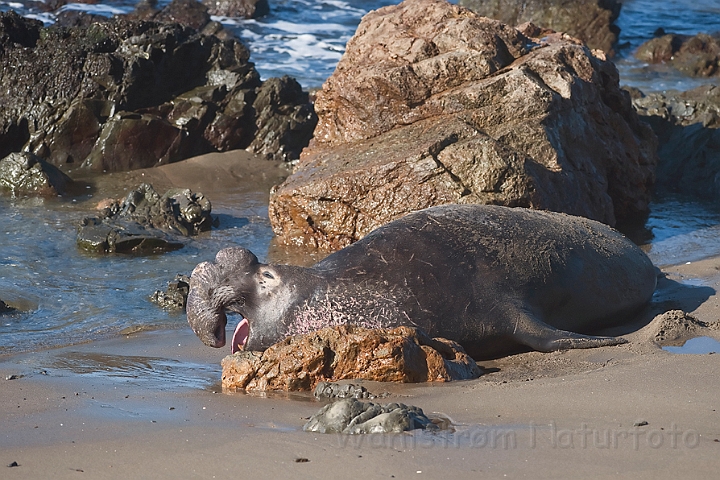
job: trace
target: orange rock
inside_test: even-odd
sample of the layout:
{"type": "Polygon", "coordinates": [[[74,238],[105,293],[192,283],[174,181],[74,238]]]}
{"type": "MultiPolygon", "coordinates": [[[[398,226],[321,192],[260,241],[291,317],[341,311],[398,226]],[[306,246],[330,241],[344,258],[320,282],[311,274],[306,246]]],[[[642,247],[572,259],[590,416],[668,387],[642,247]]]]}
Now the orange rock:
{"type": "Polygon", "coordinates": [[[283,391],[308,391],[314,389],[318,382],[357,379],[411,383],[433,381],[446,381],[477,378],[482,372],[473,359],[467,355],[459,344],[445,339],[431,339],[420,330],[409,327],[400,327],[393,329],[369,329],[348,325],[323,329],[307,334],[290,337],[270,347],[264,352],[241,352],[225,357],[222,362],[222,384],[224,389],[254,391],[278,390],[283,391]]]}

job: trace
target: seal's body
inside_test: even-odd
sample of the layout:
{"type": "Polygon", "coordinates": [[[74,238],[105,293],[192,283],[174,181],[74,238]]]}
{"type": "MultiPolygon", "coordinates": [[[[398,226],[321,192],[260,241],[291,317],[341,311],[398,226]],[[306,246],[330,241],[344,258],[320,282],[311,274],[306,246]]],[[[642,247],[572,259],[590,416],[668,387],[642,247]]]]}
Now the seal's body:
{"type": "Polygon", "coordinates": [[[220,250],[214,263],[201,263],[192,273],[187,308],[189,324],[206,344],[218,347],[225,345],[225,309],[243,315],[233,338],[233,349],[262,350],[290,335],[304,333],[328,326],[351,323],[367,327],[395,327],[401,325],[417,326],[433,337],[442,337],[457,341],[475,358],[489,358],[528,348],[543,351],[592,347],[625,343],[621,338],[581,335],[624,321],[648,302],[656,286],[656,270],[645,254],[622,235],[602,224],[580,217],[516,208],[476,205],[446,205],[415,212],[375,230],[361,240],[333,254],[309,268],[261,264],[250,251],[238,247],[220,250]]]}

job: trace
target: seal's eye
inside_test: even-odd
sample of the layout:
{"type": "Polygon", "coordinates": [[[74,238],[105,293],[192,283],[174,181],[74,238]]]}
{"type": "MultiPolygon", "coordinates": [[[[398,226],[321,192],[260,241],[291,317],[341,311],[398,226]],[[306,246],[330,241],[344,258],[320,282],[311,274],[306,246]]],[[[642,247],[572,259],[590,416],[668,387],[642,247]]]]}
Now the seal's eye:
{"type": "Polygon", "coordinates": [[[275,277],[268,271],[264,271],[263,274],[264,277],[270,279],[274,279],[275,277]]]}

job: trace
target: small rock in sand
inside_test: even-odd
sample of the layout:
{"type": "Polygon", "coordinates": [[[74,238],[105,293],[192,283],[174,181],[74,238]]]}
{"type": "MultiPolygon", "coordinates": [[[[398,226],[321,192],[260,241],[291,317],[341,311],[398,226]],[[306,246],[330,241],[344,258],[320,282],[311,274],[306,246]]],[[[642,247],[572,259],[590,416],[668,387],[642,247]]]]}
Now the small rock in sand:
{"type": "Polygon", "coordinates": [[[336,401],[325,406],[306,423],[302,430],[310,432],[354,434],[373,433],[397,433],[417,429],[428,429],[433,430],[438,428],[423,412],[420,408],[399,403],[392,403],[385,405],[376,404],[371,402],[362,402],[354,398],[336,401]]]}

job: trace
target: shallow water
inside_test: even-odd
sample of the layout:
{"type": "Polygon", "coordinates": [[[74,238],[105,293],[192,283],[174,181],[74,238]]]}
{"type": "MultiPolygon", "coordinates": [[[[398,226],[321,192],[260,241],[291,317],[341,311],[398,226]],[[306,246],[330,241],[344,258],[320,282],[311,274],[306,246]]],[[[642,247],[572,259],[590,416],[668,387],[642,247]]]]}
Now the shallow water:
{"type": "Polygon", "coordinates": [[[643,248],[656,266],[661,266],[678,264],[696,261],[701,259],[720,254],[720,208],[716,205],[694,199],[674,196],[656,200],[651,206],[651,214],[645,226],[653,237],[644,243],[643,248]]]}
{"type": "Polygon", "coordinates": [[[713,338],[705,336],[700,337],[696,337],[688,340],[681,346],[669,346],[663,347],[663,350],[673,353],[680,354],[701,354],[720,353],[720,342],[713,338]]]}
{"type": "Polygon", "coordinates": [[[213,215],[220,218],[220,227],[189,240],[183,249],[165,254],[145,256],[113,255],[90,255],[78,249],[75,243],[76,227],[83,216],[91,213],[92,204],[60,200],[10,199],[0,196],[0,219],[4,232],[0,236],[0,289],[4,301],[24,312],[0,316],[0,354],[45,348],[81,342],[116,334],[126,328],[139,326],[152,329],[185,327],[184,314],[164,312],[149,300],[154,290],[164,290],[177,273],[189,274],[197,263],[212,259],[218,250],[228,245],[241,244],[251,249],[262,259],[266,258],[271,234],[266,205],[255,194],[227,198],[227,204],[213,204],[213,215]]]}
{"type": "Polygon", "coordinates": [[[633,53],[642,43],[654,37],[654,32],[659,28],[663,28],[666,33],[693,35],[700,33],[712,33],[720,31],[720,0],[624,0],[620,16],[616,22],[621,30],[619,41],[618,56],[614,59],[621,75],[621,84],[634,86],[646,92],[672,90],[688,90],[704,84],[718,84],[718,79],[694,79],[686,77],[673,70],[662,65],[651,66],[634,58],[633,53]]]}
{"type": "MultiPolygon", "coordinates": [[[[168,254],[141,257],[123,256],[95,256],[80,252],[75,245],[75,228],[80,219],[93,209],[91,194],[74,199],[16,199],[0,196],[0,298],[26,312],[0,317],[0,354],[43,349],[115,336],[125,328],[164,329],[186,327],[184,314],[164,312],[148,300],[154,290],[163,289],[176,273],[189,273],[198,262],[210,259],[223,247],[238,244],[248,247],[263,260],[271,253],[271,231],[262,194],[239,194],[217,203],[210,192],[206,192],[213,201],[213,214],[220,217],[220,228],[190,240],[185,248],[168,254]]],[[[252,51],[252,58],[263,78],[287,74],[297,77],[305,88],[319,87],[332,72],[361,17],[368,11],[394,2],[390,0],[271,0],[271,14],[261,19],[216,18],[239,35],[252,51]]],[[[690,33],[720,30],[720,1],[626,0],[618,23],[622,29],[620,42],[628,45],[619,49],[617,60],[623,83],[637,86],[647,91],[671,88],[692,88],[698,81],[681,77],[661,67],[650,68],[632,59],[633,50],[660,26],[669,32],[690,33]]],[[[685,199],[669,198],[655,202],[647,226],[653,237],[645,248],[652,260],[658,265],[682,263],[720,254],[720,209],[711,205],[685,199]]],[[[64,9],[77,9],[108,15],[131,10],[136,1],[111,1],[96,5],[68,4],[64,9]]],[[[0,1],[0,11],[14,9],[52,24],[53,15],[35,10],[36,3],[0,1]]],[[[284,260],[293,256],[277,249],[272,258],[284,260]]],[[[83,357],[85,362],[99,367],[95,359],[83,357]]]]}

